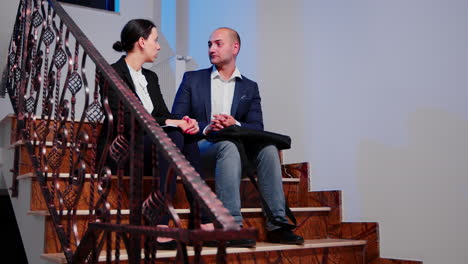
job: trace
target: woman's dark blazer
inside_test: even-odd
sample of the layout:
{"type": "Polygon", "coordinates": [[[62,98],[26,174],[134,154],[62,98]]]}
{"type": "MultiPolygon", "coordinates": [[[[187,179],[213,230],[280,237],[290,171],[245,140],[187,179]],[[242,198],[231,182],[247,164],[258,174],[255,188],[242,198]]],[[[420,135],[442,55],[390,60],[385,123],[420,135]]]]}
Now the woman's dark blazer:
{"type": "MultiPolygon", "coordinates": [[[[147,87],[151,100],[153,104],[154,108],[151,114],[156,120],[160,125],[165,125],[166,119],[180,119],[170,113],[164,101],[160,88],[159,84],[158,77],[153,71],[142,68],[142,73],[145,77],[148,83],[147,87]]],[[[125,56],[122,56],[117,62],[111,65],[117,73],[123,80],[133,92],[137,98],[139,98],[136,92],[134,84],[132,79],[127,65],[125,61],[125,56]]],[[[113,113],[117,113],[118,107],[118,97],[112,88],[109,87],[108,94],[108,101],[113,113]]],[[[115,121],[115,114],[114,119],[115,121]]]]}
{"type": "MultiPolygon", "coordinates": [[[[170,113],[164,101],[160,88],[157,74],[150,70],[142,68],[142,73],[145,77],[148,84],[147,86],[148,92],[154,107],[151,114],[160,125],[165,125],[166,119],[181,119],[170,113]]],[[[135,90],[135,87],[125,60],[125,56],[122,56],[117,62],[111,65],[117,73],[133,92],[137,98],[139,98],[135,90]]],[[[108,103],[113,116],[113,133],[111,140],[116,137],[117,131],[118,117],[119,99],[118,95],[113,88],[109,86],[107,92],[108,103]]],[[[103,150],[107,135],[108,127],[108,123],[107,112],[100,135],[98,145],[98,156],[103,150]]],[[[130,122],[130,111],[126,108],[124,111],[124,134],[129,140],[130,122]]],[[[104,107],[103,95],[104,95],[103,91],[104,85],[101,81],[100,90],[101,100],[104,107]]],[[[110,144],[113,142],[107,142],[110,144]]]]}

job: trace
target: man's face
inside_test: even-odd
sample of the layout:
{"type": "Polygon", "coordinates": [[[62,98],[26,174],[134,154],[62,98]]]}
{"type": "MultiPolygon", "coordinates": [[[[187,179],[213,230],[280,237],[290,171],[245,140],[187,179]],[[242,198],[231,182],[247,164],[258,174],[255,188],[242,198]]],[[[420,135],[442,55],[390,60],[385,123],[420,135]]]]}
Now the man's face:
{"type": "Polygon", "coordinates": [[[212,33],[208,42],[208,47],[210,62],[215,65],[219,66],[227,64],[233,61],[238,52],[238,43],[234,43],[234,41],[228,29],[218,29],[212,33]]]}

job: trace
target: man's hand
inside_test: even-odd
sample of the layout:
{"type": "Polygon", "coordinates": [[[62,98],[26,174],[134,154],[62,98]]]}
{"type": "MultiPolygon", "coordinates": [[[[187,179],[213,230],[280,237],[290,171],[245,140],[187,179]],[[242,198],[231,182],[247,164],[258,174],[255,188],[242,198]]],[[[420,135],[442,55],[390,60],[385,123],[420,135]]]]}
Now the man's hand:
{"type": "Polygon", "coordinates": [[[223,114],[217,114],[219,115],[214,115],[215,119],[216,120],[220,120],[220,121],[224,128],[225,127],[226,127],[237,124],[236,123],[236,121],[231,115],[223,114]]]}
{"type": "Polygon", "coordinates": [[[213,131],[218,131],[226,127],[237,124],[236,123],[236,121],[232,116],[224,114],[217,114],[212,116],[215,118],[211,121],[211,122],[206,131],[206,134],[208,134],[213,131]]]}

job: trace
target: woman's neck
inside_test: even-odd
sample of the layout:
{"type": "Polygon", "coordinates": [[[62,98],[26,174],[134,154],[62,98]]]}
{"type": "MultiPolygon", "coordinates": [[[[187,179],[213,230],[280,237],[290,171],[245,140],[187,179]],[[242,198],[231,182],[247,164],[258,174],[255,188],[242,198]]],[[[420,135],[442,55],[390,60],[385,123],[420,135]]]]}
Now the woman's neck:
{"type": "Polygon", "coordinates": [[[126,63],[132,68],[136,71],[137,71],[141,70],[142,66],[144,63],[145,62],[143,58],[134,53],[129,53],[125,58],[126,63]]]}

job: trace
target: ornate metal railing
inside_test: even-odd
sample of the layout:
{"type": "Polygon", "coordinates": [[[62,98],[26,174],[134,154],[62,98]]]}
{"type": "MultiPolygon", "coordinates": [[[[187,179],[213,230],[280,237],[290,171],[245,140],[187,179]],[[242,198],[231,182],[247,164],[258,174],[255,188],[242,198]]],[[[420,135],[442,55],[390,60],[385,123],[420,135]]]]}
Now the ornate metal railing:
{"type": "MultiPolygon", "coordinates": [[[[256,234],[254,230],[240,230],[233,218],[147,111],[86,37],[57,1],[21,0],[10,44],[6,68],[2,79],[2,89],[6,89],[16,114],[17,122],[16,136],[27,150],[34,174],[39,184],[63,252],[68,263],[97,263],[100,255],[105,256],[107,262],[119,262],[122,250],[127,249],[129,263],[139,263],[143,252],[145,261],[154,262],[156,257],[155,239],[160,236],[173,238],[178,242],[176,262],[188,262],[187,243],[195,244],[194,262],[200,262],[201,241],[214,239],[253,238],[256,234]],[[159,193],[157,171],[157,152],[171,163],[167,178],[179,176],[195,201],[190,209],[193,215],[195,229],[186,229],[174,209],[171,199],[159,193]],[[153,173],[151,191],[143,191],[143,133],[151,137],[153,148],[153,173]],[[112,114],[106,97],[107,89],[114,89],[120,97],[118,118],[112,114]],[[204,208],[212,219],[216,227],[214,231],[204,231],[200,229],[200,208],[204,208]],[[101,154],[97,156],[99,131],[105,118],[109,121],[105,143],[101,154]],[[158,228],[154,225],[165,212],[169,214],[175,227],[171,228],[158,228]],[[87,224],[79,225],[79,216],[76,212],[81,209],[88,212],[87,224]],[[117,165],[117,173],[113,176],[108,163],[109,159],[117,165]],[[127,207],[130,213],[127,220],[122,211],[127,207]],[[123,121],[124,112],[130,113],[129,119],[123,121]],[[123,198],[129,193],[128,202],[123,198]]],[[[220,243],[218,249],[218,262],[226,262],[225,243],[220,243]]],[[[14,178],[19,173],[15,168],[14,178]]]]}

